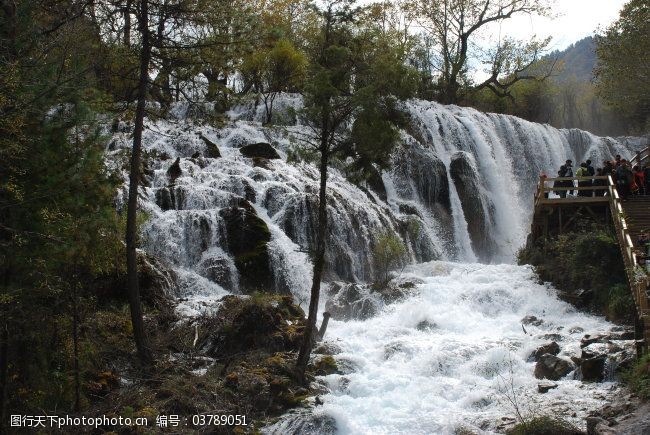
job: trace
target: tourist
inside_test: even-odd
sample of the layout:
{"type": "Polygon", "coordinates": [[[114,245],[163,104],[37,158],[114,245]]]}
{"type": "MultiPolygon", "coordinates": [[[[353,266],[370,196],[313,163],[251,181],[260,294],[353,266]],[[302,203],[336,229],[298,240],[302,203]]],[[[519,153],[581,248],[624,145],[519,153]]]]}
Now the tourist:
{"type": "Polygon", "coordinates": [[[618,193],[622,200],[627,200],[629,196],[630,192],[631,185],[633,181],[633,174],[631,170],[630,170],[626,161],[622,160],[616,171],[616,186],[618,193]]]}
{"type": "Polygon", "coordinates": [[[621,157],[620,155],[616,155],[614,164],[615,168],[618,168],[621,164],[622,162],[621,157]]]}
{"type": "Polygon", "coordinates": [[[588,160],[586,160],[587,167],[589,175],[593,177],[595,174],[595,170],[593,166],[592,167],[592,162],[589,158],[588,160]]]}
{"type": "MultiPolygon", "coordinates": [[[[555,180],[553,186],[555,188],[561,188],[565,187],[566,183],[565,181],[555,180]]],[[[562,165],[559,170],[557,174],[559,178],[564,177],[565,177],[566,171],[566,166],[562,165]]],[[[568,191],[564,190],[556,190],[555,193],[561,198],[565,198],[568,191]]]]}
{"type": "MultiPolygon", "coordinates": [[[[572,169],[572,160],[566,160],[565,165],[564,165],[566,169],[564,177],[568,177],[569,178],[574,177],[574,175],[572,169]]],[[[568,180],[564,181],[564,187],[574,187],[574,183],[573,180],[568,180]]],[[[573,195],[573,190],[568,190],[570,191],[566,191],[567,195],[573,195]]]]}
{"type": "MultiPolygon", "coordinates": [[[[595,187],[605,187],[609,184],[608,183],[606,179],[594,179],[592,185],[595,187]]],[[[605,195],[606,191],[606,189],[597,189],[599,190],[594,190],[594,195],[597,197],[601,197],[605,195]]],[[[600,177],[601,176],[605,175],[603,172],[603,168],[597,168],[596,171],[596,176],[600,177]]]]}
{"type": "Polygon", "coordinates": [[[645,188],[646,182],[645,178],[645,174],[639,165],[635,165],[633,169],[634,177],[634,181],[637,187],[637,195],[646,195],[645,188]]]}
{"type": "MultiPolygon", "coordinates": [[[[584,162],[580,164],[580,167],[576,170],[575,177],[590,177],[591,175],[589,172],[587,163],[584,162]]],[[[582,179],[578,181],[578,188],[587,188],[592,186],[592,179],[582,179]]],[[[592,197],[592,190],[586,189],[582,189],[577,192],[578,196],[585,197],[592,197]]]]}

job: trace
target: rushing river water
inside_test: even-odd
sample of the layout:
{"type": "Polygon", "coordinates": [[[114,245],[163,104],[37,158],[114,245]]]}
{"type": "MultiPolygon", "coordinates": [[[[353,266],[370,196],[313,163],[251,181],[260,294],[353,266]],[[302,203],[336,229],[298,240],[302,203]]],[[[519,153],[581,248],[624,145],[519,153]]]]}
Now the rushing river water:
{"type": "Polygon", "coordinates": [[[571,306],[557,299],[554,289],[537,283],[531,268],[512,265],[495,265],[432,262],[414,266],[408,274],[424,281],[417,289],[417,294],[400,303],[388,306],[377,316],[365,321],[331,322],[327,332],[327,343],[339,350],[335,357],[345,372],[322,377],[331,391],[322,397],[323,405],[315,408],[312,415],[293,414],[266,430],[270,433],[324,433],[335,427],[335,434],[452,434],[462,428],[481,433],[497,432],[500,424],[512,422],[518,411],[525,416],[548,414],[561,416],[582,427],[587,413],[598,408],[617,394],[618,388],[614,382],[582,383],[570,374],[545,395],[537,392],[539,380],[533,376],[534,364],[527,359],[537,347],[554,339],[562,346],[561,357],[580,356],[579,342],[583,335],[608,331],[613,325],[599,318],[578,312],[571,306]],[[522,328],[522,318],[531,314],[544,322],[536,326],[529,324],[522,328]],[[332,418],[326,426],[313,425],[313,420],[332,418]]]}
{"type": "MultiPolygon", "coordinates": [[[[533,194],[540,171],[553,175],[566,159],[600,161],[618,153],[629,156],[631,147],[619,140],[597,137],[579,130],[559,130],[513,117],[413,100],[402,106],[410,120],[394,153],[392,168],[365,185],[353,185],[335,168],[329,176],[329,235],[326,278],[352,282],[370,281],[375,273],[371,255],[377,235],[389,231],[402,236],[413,268],[406,272],[423,280],[412,297],[383,309],[378,315],[365,321],[331,322],[326,340],[341,349],[335,357],[346,373],[322,378],[329,388],[321,406],[288,415],[266,431],[277,433],[452,433],[461,426],[489,432],[499,430],[499,422],[515,415],[513,400],[522,411],[555,410],[581,424],[587,412],[600,406],[615,386],[609,383],[584,384],[569,377],[545,395],[538,394],[529,352],[552,339],[560,343],[563,356],[577,355],[581,335],[608,330],[612,325],[599,318],[581,314],[557,299],[553,289],[538,284],[530,268],[511,265],[528,232],[533,194]],[[523,316],[536,315],[543,323],[521,329],[523,316]]],[[[150,173],[139,204],[149,217],[142,230],[144,249],[175,271],[181,313],[191,316],[214,307],[221,295],[246,292],[245,279],[228,244],[233,218],[243,216],[238,225],[261,221],[269,232],[267,247],[269,283],[277,292],[291,292],[305,306],[312,272],[306,252],[314,245],[318,172],[312,164],[287,164],[287,155],[307,132],[294,113],[301,106],[298,96],[281,96],[276,104],[279,127],[261,126],[262,108],[241,107],[231,113],[231,121],[214,128],[178,105],[173,108],[170,119],[147,123],[144,139],[150,173]],[[241,145],[270,142],[281,158],[260,163],[239,153],[241,145]],[[176,161],[181,173],[171,184],[167,171],[176,161]],[[219,147],[220,157],[210,156],[209,142],[219,147]]],[[[130,142],[131,126],[121,124],[109,144],[109,154],[117,164],[130,142]]]]}

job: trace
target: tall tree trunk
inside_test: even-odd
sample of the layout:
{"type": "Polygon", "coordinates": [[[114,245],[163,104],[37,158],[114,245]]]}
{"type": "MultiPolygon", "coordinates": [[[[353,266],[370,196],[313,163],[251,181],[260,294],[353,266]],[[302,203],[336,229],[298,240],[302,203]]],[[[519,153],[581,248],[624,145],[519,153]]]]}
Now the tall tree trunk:
{"type": "Polygon", "coordinates": [[[5,426],[7,389],[8,359],[9,336],[8,331],[8,324],[5,321],[0,327],[0,399],[0,434],[5,426]]]}
{"type": "Polygon", "coordinates": [[[74,380],[75,398],[74,409],[75,413],[80,411],[80,379],[79,356],[78,324],[79,323],[78,302],[78,280],[77,267],[75,264],[74,269],[72,287],[73,285],[72,298],[72,324],[73,346],[73,358],[74,380]]]}
{"type": "Polygon", "coordinates": [[[124,27],[123,44],[127,47],[131,47],[131,14],[132,0],[127,0],[124,10],[124,27]]]}
{"type": "Polygon", "coordinates": [[[313,267],[313,277],[307,323],[304,333],[296,365],[299,372],[303,378],[309,359],[314,340],[314,334],[316,327],[316,322],[320,292],[320,287],[325,259],[325,251],[327,224],[327,203],[326,190],[327,186],[328,150],[328,133],[324,131],[321,136],[320,155],[320,178],[319,201],[318,224],[317,239],[313,267]]]}
{"type": "Polygon", "coordinates": [[[137,103],[135,115],[133,144],[130,168],[130,177],[127,216],[126,233],[127,267],[127,282],[128,294],[134,338],[139,358],[146,367],[152,363],[152,356],[144,326],[139,290],[137,267],[136,238],[136,223],[138,188],[140,173],[142,135],[143,131],[147,88],[149,78],[148,73],[151,55],[151,45],[148,18],[148,0],[141,0],[139,22],[142,44],[140,55],[140,74],[137,93],[137,103]]]}

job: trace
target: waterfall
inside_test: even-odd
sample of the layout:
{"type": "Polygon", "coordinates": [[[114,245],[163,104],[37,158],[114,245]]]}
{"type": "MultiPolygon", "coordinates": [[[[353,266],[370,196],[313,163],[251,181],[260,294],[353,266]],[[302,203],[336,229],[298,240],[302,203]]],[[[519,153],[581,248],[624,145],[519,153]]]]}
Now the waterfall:
{"type": "MultiPolygon", "coordinates": [[[[339,171],[331,168],[328,193],[329,225],[326,280],[367,281],[375,276],[371,256],[376,236],[388,230],[402,236],[413,263],[440,260],[512,263],[528,232],[533,194],[540,172],[553,175],[567,158],[577,163],[590,157],[595,165],[616,154],[631,155],[630,143],[595,136],[579,130],[560,130],[507,115],[487,114],[471,109],[411,99],[401,107],[410,119],[394,152],[392,168],[366,184],[354,185],[339,171]]],[[[144,249],[175,268],[183,278],[179,295],[240,293],[252,290],[229,243],[229,231],[239,231],[250,222],[269,231],[268,251],[260,262],[268,261],[268,268],[258,268],[264,279],[276,292],[292,292],[304,299],[311,275],[307,253],[314,245],[319,172],[309,163],[289,164],[285,159],[307,131],[299,120],[300,97],[285,94],[278,99],[275,116],[279,126],[261,126],[262,108],[243,104],[229,112],[230,121],[216,128],[203,120],[208,115],[186,104],[173,105],[169,120],[148,121],[142,142],[150,174],[140,200],[148,218],[142,229],[144,249]],[[246,158],[238,151],[241,146],[262,142],[272,145],[282,158],[271,160],[246,158]],[[172,184],[166,172],[178,157],[182,173],[172,184]],[[218,147],[221,157],[211,159],[209,142],[218,147]]],[[[130,126],[122,124],[109,140],[109,159],[117,168],[129,145],[130,126]]],[[[253,236],[254,228],[243,228],[253,236]]]]}
{"type": "MultiPolygon", "coordinates": [[[[376,316],[364,321],[331,321],[326,337],[341,348],[336,360],[345,370],[320,380],[329,387],[322,406],[292,414],[263,431],[270,433],[453,433],[463,428],[489,433],[501,429],[494,423],[513,414],[506,396],[514,393],[530,409],[543,407],[566,413],[566,394],[576,398],[575,423],[618,391],[613,384],[583,384],[569,377],[547,395],[537,395],[529,354],[534,348],[551,340],[560,341],[564,359],[578,355],[580,333],[598,334],[612,327],[604,320],[582,314],[557,299],[552,288],[538,284],[530,268],[513,265],[517,250],[523,245],[529,229],[533,198],[540,173],[554,175],[567,158],[578,164],[590,157],[596,167],[616,154],[628,157],[642,145],[636,140],[597,137],[580,130],[562,130],[512,117],[411,99],[401,105],[409,120],[392,155],[392,167],[361,184],[351,183],[338,168],[330,169],[328,183],[328,234],[325,281],[368,282],[375,276],[372,254],[377,235],[390,231],[402,237],[412,264],[406,275],[416,284],[413,296],[379,310],[376,316]],[[534,313],[542,322],[522,331],[521,318],[534,313]]],[[[142,248],[176,272],[179,312],[190,317],[214,309],[224,294],[247,294],[259,289],[292,294],[306,308],[312,274],[309,253],[315,246],[319,172],[310,162],[290,163],[286,160],[308,131],[299,119],[300,97],[284,94],[275,101],[275,126],[262,126],[263,108],[244,103],[228,113],[228,119],[210,124],[210,106],[173,105],[169,119],[148,120],[143,137],[144,158],[143,183],[139,204],[147,219],[141,227],[142,248]],[[246,157],[241,151],[252,145],[277,158],[246,157]],[[169,168],[181,173],[170,177],[169,168]]],[[[121,122],[107,145],[109,167],[126,171],[131,126],[121,122]]],[[[127,183],[118,197],[118,208],[123,207],[127,183]]]]}

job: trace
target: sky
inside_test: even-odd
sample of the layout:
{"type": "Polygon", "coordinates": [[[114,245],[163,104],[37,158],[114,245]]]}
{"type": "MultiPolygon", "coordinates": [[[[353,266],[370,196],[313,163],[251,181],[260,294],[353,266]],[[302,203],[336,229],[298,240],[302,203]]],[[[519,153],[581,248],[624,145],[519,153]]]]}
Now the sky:
{"type": "Polygon", "coordinates": [[[552,10],[553,17],[549,18],[533,16],[518,16],[505,21],[500,25],[495,25],[491,32],[496,35],[501,34],[520,39],[527,39],[532,33],[541,38],[549,36],[553,38],[549,50],[561,50],[584,37],[592,35],[600,27],[605,28],[617,19],[620,11],[627,0],[554,0],[552,10]]]}

